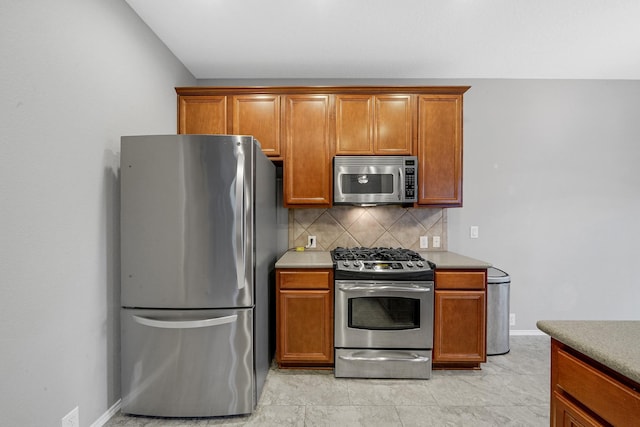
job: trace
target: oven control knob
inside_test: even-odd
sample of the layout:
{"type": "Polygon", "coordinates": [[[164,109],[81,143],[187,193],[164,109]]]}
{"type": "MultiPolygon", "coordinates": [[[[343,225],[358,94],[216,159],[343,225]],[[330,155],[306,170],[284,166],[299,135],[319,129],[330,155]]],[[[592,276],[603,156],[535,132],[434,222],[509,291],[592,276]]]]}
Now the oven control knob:
{"type": "Polygon", "coordinates": [[[421,261],[418,261],[416,265],[421,268],[425,266],[424,265],[421,261]]]}
{"type": "Polygon", "coordinates": [[[361,262],[356,260],[356,261],[353,262],[353,264],[355,267],[359,267],[361,264],[361,262]]]}
{"type": "Polygon", "coordinates": [[[406,263],[407,267],[411,268],[415,265],[410,261],[406,263]]]}
{"type": "Polygon", "coordinates": [[[349,261],[343,261],[343,266],[345,267],[349,267],[350,264],[349,261]]]}

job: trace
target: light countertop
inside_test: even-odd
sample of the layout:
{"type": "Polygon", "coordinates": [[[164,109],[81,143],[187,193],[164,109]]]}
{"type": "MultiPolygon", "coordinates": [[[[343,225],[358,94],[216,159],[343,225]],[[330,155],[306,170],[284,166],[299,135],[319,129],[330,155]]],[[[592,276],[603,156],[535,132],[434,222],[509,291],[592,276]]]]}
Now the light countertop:
{"type": "MultiPolygon", "coordinates": [[[[286,252],[275,264],[275,268],[333,268],[330,251],[325,251],[307,250],[299,252],[291,250],[286,252]]],[[[492,267],[490,263],[471,258],[452,252],[447,251],[431,252],[426,251],[420,253],[424,258],[435,263],[437,268],[462,269],[470,269],[485,268],[492,267]]]]}
{"type": "Polygon", "coordinates": [[[289,250],[275,263],[275,268],[333,268],[333,264],[330,252],[326,251],[308,250],[301,251],[289,250]]]}
{"type": "Polygon", "coordinates": [[[537,322],[537,327],[558,341],[597,361],[636,382],[640,384],[640,321],[562,321],[542,320],[537,322]]]}
{"type": "Polygon", "coordinates": [[[459,269],[482,269],[491,267],[493,264],[448,251],[426,251],[424,252],[419,252],[422,257],[436,264],[436,268],[459,269]]]}

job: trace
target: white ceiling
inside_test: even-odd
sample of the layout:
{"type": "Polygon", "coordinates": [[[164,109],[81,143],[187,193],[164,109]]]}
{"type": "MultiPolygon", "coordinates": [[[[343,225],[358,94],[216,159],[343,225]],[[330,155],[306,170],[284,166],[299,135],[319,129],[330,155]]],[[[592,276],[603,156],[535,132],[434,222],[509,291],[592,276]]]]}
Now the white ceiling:
{"type": "Polygon", "coordinates": [[[640,0],[125,0],[196,77],[202,79],[270,78],[406,79],[447,78],[557,78],[580,79],[640,79],[640,0]]]}

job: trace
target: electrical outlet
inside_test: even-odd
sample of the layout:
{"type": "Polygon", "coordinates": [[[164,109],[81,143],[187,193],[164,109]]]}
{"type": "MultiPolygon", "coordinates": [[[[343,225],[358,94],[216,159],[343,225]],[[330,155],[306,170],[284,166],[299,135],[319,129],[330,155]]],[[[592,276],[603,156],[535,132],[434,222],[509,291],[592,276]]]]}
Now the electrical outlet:
{"type": "Polygon", "coordinates": [[[428,236],[424,235],[426,236],[420,236],[420,248],[424,249],[429,247],[428,244],[428,236]]]}
{"type": "Polygon", "coordinates": [[[479,227],[477,226],[471,226],[470,229],[470,238],[474,238],[474,239],[479,237],[479,227]]]}
{"type": "Polygon", "coordinates": [[[316,236],[309,235],[308,237],[308,241],[307,248],[316,248],[316,236]]]}
{"type": "Polygon", "coordinates": [[[516,324],[516,314],[514,313],[510,313],[509,316],[509,325],[511,326],[515,326],[516,324]]]}
{"type": "Polygon", "coordinates": [[[435,248],[439,248],[441,245],[441,241],[440,236],[433,236],[433,247],[435,248]]]}
{"type": "Polygon", "coordinates": [[[76,407],[61,419],[61,427],[78,427],[80,426],[79,421],[79,407],[76,407]]]}

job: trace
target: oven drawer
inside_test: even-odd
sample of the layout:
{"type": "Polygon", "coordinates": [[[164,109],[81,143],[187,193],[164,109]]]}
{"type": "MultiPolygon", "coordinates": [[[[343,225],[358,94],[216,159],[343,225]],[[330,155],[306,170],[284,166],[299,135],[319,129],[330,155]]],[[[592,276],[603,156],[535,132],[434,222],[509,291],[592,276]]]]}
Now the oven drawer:
{"type": "Polygon", "coordinates": [[[366,349],[336,349],[335,358],[335,377],[364,378],[390,378],[413,379],[429,379],[431,375],[431,350],[388,350],[366,349]]]}

